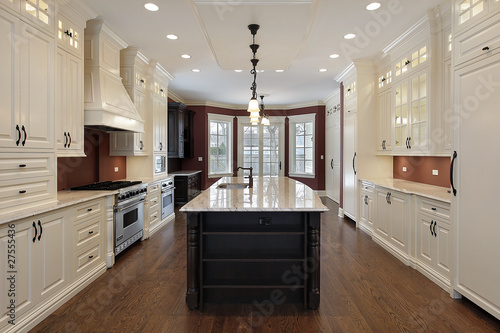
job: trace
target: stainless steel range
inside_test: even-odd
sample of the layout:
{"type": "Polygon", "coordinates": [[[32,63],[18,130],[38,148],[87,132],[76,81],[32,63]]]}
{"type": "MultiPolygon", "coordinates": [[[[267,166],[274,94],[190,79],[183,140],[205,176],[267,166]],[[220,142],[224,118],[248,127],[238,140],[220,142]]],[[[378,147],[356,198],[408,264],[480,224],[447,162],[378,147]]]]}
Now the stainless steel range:
{"type": "Polygon", "coordinates": [[[127,181],[118,181],[114,182],[103,182],[71,188],[71,190],[115,190],[119,189],[119,193],[116,196],[114,210],[114,245],[115,255],[117,255],[134,243],[142,238],[143,234],[144,218],[144,205],[147,189],[147,184],[140,181],[131,182],[127,181]]]}

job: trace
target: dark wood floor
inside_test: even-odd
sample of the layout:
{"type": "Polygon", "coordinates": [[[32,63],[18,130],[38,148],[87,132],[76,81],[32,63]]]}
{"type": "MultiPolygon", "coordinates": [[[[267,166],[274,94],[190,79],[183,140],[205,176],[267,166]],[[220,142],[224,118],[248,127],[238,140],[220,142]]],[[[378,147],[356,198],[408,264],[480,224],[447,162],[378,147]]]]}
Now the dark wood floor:
{"type": "Polygon", "coordinates": [[[134,246],[119,257],[114,267],[73,298],[36,327],[33,332],[236,332],[500,332],[500,322],[467,300],[453,300],[440,288],[415,270],[404,265],[372,241],[370,237],[356,228],[352,222],[337,217],[338,207],[333,201],[327,200],[326,204],[331,210],[322,217],[321,305],[317,311],[303,311],[302,305],[289,305],[275,306],[261,300],[258,305],[206,305],[204,313],[189,310],[185,304],[186,264],[185,217],[177,211],[176,220],[163,228],[148,240],[134,246]]]}

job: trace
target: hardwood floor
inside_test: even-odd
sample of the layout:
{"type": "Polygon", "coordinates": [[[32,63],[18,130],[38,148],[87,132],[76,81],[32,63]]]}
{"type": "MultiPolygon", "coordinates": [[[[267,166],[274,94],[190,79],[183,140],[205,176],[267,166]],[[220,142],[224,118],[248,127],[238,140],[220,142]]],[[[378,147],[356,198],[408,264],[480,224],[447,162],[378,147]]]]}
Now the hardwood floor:
{"type": "Polygon", "coordinates": [[[268,300],[261,300],[255,305],[206,305],[204,313],[189,310],[185,303],[186,275],[186,262],[185,215],[176,211],[176,220],[163,228],[148,240],[134,246],[122,254],[112,268],[33,329],[33,332],[236,332],[500,332],[500,321],[485,312],[466,299],[454,300],[440,288],[415,270],[406,266],[373,242],[369,236],[356,228],[352,222],[337,217],[338,206],[327,198],[326,203],[330,210],[322,216],[321,255],[321,302],[318,311],[303,311],[302,305],[286,305],[276,306],[268,300]]]}

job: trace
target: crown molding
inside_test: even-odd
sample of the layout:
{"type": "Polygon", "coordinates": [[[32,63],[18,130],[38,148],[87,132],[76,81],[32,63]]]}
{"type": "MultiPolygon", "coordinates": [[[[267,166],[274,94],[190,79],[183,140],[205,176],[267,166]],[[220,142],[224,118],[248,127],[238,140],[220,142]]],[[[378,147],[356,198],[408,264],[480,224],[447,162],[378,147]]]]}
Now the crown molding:
{"type": "Polygon", "coordinates": [[[355,69],[355,66],[353,62],[351,62],[338,76],[334,78],[335,80],[336,81],[340,83],[341,82],[347,77],[350,75],[352,70],[355,69]]]}
{"type": "Polygon", "coordinates": [[[428,14],[423,17],[413,25],[394,40],[388,45],[382,49],[383,54],[387,54],[392,52],[398,48],[406,43],[419,33],[429,28],[428,14]]]}
{"type": "Polygon", "coordinates": [[[181,103],[186,105],[185,101],[178,95],[174,92],[172,90],[168,89],[168,98],[172,99],[173,100],[178,103],[181,103]]]}
{"type": "Polygon", "coordinates": [[[340,88],[338,88],[335,90],[329,95],[324,99],[324,103],[327,105],[332,102],[337,102],[336,104],[338,104],[339,101],[340,103],[340,88]],[[337,101],[338,99],[338,102],[337,101]]]}

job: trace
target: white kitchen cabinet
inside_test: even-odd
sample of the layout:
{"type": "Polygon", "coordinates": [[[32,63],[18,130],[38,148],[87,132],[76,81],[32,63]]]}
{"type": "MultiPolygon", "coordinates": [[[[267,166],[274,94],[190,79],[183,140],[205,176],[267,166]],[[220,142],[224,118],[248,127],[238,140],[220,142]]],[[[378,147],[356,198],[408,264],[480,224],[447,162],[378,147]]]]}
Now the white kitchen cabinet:
{"type": "Polygon", "coordinates": [[[83,56],[83,48],[84,32],[84,28],[79,26],[65,17],[59,13],[57,21],[57,37],[58,46],[68,52],[72,53],[77,57],[81,59],[83,56]]]}
{"type": "Polygon", "coordinates": [[[350,115],[344,119],[344,148],[343,171],[343,213],[355,222],[357,221],[357,173],[356,169],[357,147],[357,121],[355,109],[351,108],[347,111],[350,115]]]}
{"type": "Polygon", "coordinates": [[[454,31],[456,35],[464,32],[482,22],[496,12],[500,6],[500,0],[454,0],[453,4],[454,18],[454,31]]]}
{"type": "Polygon", "coordinates": [[[457,193],[451,200],[454,213],[453,221],[456,225],[456,273],[454,281],[454,289],[468,298],[496,317],[500,319],[500,289],[497,284],[500,279],[500,265],[498,265],[498,255],[500,251],[498,214],[496,193],[500,177],[495,167],[500,164],[500,155],[496,153],[497,149],[495,138],[498,132],[500,96],[498,92],[498,82],[500,82],[500,54],[495,54],[461,68],[455,68],[454,77],[455,115],[460,121],[456,130],[454,144],[457,154],[452,175],[457,193]]]}
{"type": "MultiPolygon", "coordinates": [[[[154,129],[151,125],[151,115],[152,103],[151,99],[153,85],[152,87],[150,76],[148,73],[149,60],[136,48],[130,47],[121,51],[121,62],[120,73],[125,87],[138,112],[145,124],[145,132],[154,129]]],[[[149,141],[149,135],[145,133],[115,132],[111,134],[110,156],[147,156],[152,147],[149,141]]]]}
{"type": "Polygon", "coordinates": [[[144,238],[149,238],[161,223],[161,181],[157,181],[148,184],[147,197],[146,201],[147,205],[145,222],[144,231],[144,238]]]}
{"type": "Polygon", "coordinates": [[[341,177],[340,172],[340,144],[341,140],[340,133],[340,111],[341,113],[339,91],[337,91],[327,105],[326,113],[325,136],[325,151],[326,158],[325,161],[325,185],[327,197],[338,203],[340,198],[340,181],[341,177]]]}
{"type": "MultiPolygon", "coordinates": [[[[66,261],[67,247],[67,215],[63,212],[55,212],[13,223],[16,236],[16,259],[14,273],[9,273],[12,269],[8,267],[7,255],[9,235],[9,225],[3,225],[0,231],[0,244],[2,255],[2,268],[1,275],[3,284],[11,274],[16,274],[16,317],[18,321],[32,308],[48,299],[63,289],[69,282],[68,271],[66,261]]],[[[5,310],[10,300],[7,293],[1,295],[2,303],[2,315],[0,323],[0,327],[4,326],[8,320],[5,310]]]]}
{"type": "Polygon", "coordinates": [[[0,26],[5,33],[0,41],[0,65],[3,78],[0,92],[4,107],[2,113],[3,120],[0,125],[0,148],[14,148],[18,151],[31,148],[38,149],[50,149],[54,147],[54,75],[55,43],[54,39],[46,35],[35,28],[21,21],[14,16],[0,10],[0,26]]]}
{"type": "Polygon", "coordinates": [[[360,181],[360,186],[361,189],[360,194],[360,202],[359,200],[360,208],[360,216],[358,226],[367,233],[371,235],[373,234],[373,229],[374,213],[375,209],[374,204],[374,188],[373,184],[368,183],[360,181]]]}
{"type": "Polygon", "coordinates": [[[56,129],[57,153],[58,157],[85,156],[83,141],[84,137],[83,80],[83,60],[73,55],[58,47],[56,57],[56,79],[57,83],[56,88],[56,129]]]}
{"type": "Polygon", "coordinates": [[[168,146],[166,145],[167,141],[167,137],[166,133],[167,129],[167,114],[168,110],[167,108],[166,89],[160,82],[155,82],[154,85],[153,108],[153,142],[154,152],[166,152],[168,146]]]}
{"type": "Polygon", "coordinates": [[[379,92],[378,99],[378,118],[379,122],[378,141],[378,148],[379,152],[388,152],[392,151],[392,110],[392,102],[393,98],[391,89],[386,89],[383,91],[379,92]]]}
{"type": "Polygon", "coordinates": [[[417,269],[444,289],[449,292],[451,273],[451,244],[452,246],[451,227],[449,221],[443,220],[433,215],[418,213],[416,226],[417,230],[416,253],[417,269]]]}
{"type": "Polygon", "coordinates": [[[411,206],[410,201],[410,196],[407,194],[377,186],[376,189],[376,209],[373,227],[374,231],[374,239],[381,245],[403,262],[408,265],[411,252],[411,229],[412,221],[410,213],[411,206]]]}

